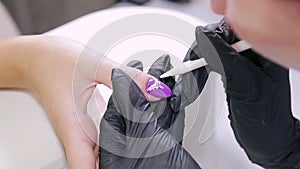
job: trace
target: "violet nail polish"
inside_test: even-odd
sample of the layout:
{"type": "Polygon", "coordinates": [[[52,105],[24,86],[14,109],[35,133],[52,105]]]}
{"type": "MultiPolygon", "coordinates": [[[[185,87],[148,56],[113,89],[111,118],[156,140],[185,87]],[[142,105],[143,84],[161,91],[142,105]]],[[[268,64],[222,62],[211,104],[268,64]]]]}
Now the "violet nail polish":
{"type": "Polygon", "coordinates": [[[151,95],[158,98],[166,98],[172,95],[172,91],[171,90],[168,86],[157,79],[155,78],[151,78],[148,81],[147,85],[146,83],[146,91],[151,95]]]}

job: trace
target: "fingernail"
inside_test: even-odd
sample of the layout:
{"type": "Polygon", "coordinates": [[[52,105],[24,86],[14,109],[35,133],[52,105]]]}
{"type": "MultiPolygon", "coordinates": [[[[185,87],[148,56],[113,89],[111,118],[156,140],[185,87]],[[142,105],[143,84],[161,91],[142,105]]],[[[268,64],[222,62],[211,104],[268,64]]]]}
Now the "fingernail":
{"type": "Polygon", "coordinates": [[[168,86],[157,79],[155,78],[150,78],[148,81],[148,82],[146,86],[146,91],[151,95],[158,98],[166,98],[171,96],[172,95],[172,91],[171,90],[168,86]]]}

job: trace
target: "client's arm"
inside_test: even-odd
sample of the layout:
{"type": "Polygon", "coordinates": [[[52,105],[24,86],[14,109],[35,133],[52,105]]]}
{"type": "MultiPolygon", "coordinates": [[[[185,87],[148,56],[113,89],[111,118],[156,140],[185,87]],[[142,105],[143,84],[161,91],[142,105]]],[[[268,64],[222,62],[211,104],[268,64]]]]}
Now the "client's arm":
{"type": "Polygon", "coordinates": [[[97,134],[96,129],[87,113],[86,107],[89,99],[93,93],[96,85],[101,83],[111,87],[111,72],[113,68],[120,68],[130,75],[137,83],[145,95],[149,100],[156,100],[147,93],[145,87],[148,80],[151,76],[143,73],[135,69],[128,68],[115,63],[81,44],[64,38],[43,36],[24,36],[0,41],[0,88],[21,88],[32,92],[42,104],[48,113],[55,129],[62,142],[66,152],[70,168],[75,169],[95,169],[97,156],[96,148],[97,134]]]}

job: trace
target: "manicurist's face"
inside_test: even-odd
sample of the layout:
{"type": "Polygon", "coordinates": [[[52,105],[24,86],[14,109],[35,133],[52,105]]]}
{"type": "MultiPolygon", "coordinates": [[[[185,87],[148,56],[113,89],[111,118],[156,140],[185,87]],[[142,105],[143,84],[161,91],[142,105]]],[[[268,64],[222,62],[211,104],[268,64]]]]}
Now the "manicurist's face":
{"type": "Polygon", "coordinates": [[[211,0],[212,9],[217,13],[221,14],[225,14],[228,18],[235,32],[243,39],[247,41],[259,52],[275,61],[284,65],[300,68],[300,0],[211,0]]]}

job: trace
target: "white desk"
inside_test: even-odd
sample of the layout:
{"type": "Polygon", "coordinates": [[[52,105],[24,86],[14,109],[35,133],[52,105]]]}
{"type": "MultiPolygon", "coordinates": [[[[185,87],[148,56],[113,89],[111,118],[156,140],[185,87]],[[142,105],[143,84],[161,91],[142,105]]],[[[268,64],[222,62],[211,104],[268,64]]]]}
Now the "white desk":
{"type": "MultiPolygon", "coordinates": [[[[0,125],[0,168],[13,169],[23,168],[38,169],[43,168],[48,169],[58,169],[66,167],[65,157],[59,142],[47,118],[46,114],[34,98],[25,93],[12,91],[0,91],[0,110],[1,114],[0,125]]],[[[213,76],[199,99],[202,113],[201,111],[197,117],[191,114],[187,115],[187,135],[184,141],[184,145],[204,169],[252,169],[261,168],[250,163],[242,149],[239,147],[234,138],[230,127],[224,100],[224,94],[221,87],[220,81],[217,76],[213,76]],[[212,136],[203,130],[203,126],[212,125],[210,128],[218,127],[214,130],[210,130],[210,132],[215,131],[212,136]],[[206,116],[210,110],[211,116],[206,116]],[[208,118],[208,123],[203,122],[208,118]]],[[[47,33],[49,35],[54,35],[67,37],[78,41],[84,44],[89,44],[96,48],[93,38],[97,32],[106,26],[111,25],[121,18],[145,14],[159,14],[171,17],[185,20],[193,25],[206,24],[202,21],[178,12],[151,8],[130,8],[115,9],[97,12],[91,14],[64,25],[47,33]]],[[[152,36],[137,36],[134,38],[127,38],[109,51],[106,55],[119,62],[123,62],[129,56],[138,57],[139,54],[150,55],[146,48],[155,49],[156,57],[167,51],[181,59],[185,54],[184,45],[174,43],[167,38],[162,38],[161,41],[164,45],[152,43],[139,43],[133,46],[128,49],[128,45],[132,45],[138,41],[144,41],[150,38],[157,43],[159,36],[154,35],[152,36]],[[178,48],[173,47],[178,44],[178,48]]],[[[299,73],[292,71],[293,93],[300,93],[300,88],[295,85],[300,83],[300,77],[299,73]]],[[[107,100],[109,96],[109,91],[104,88],[100,88],[101,92],[107,100]]],[[[293,95],[293,102],[300,102],[299,96],[293,95]]],[[[160,22],[161,26],[173,25],[170,22],[160,22]]],[[[147,22],[157,23],[156,20],[148,20],[147,22]]],[[[298,107],[294,107],[295,112],[300,112],[298,107]]],[[[137,22],[137,25],[144,23],[137,22]]],[[[101,51],[101,47],[97,49],[101,51]]]]}

